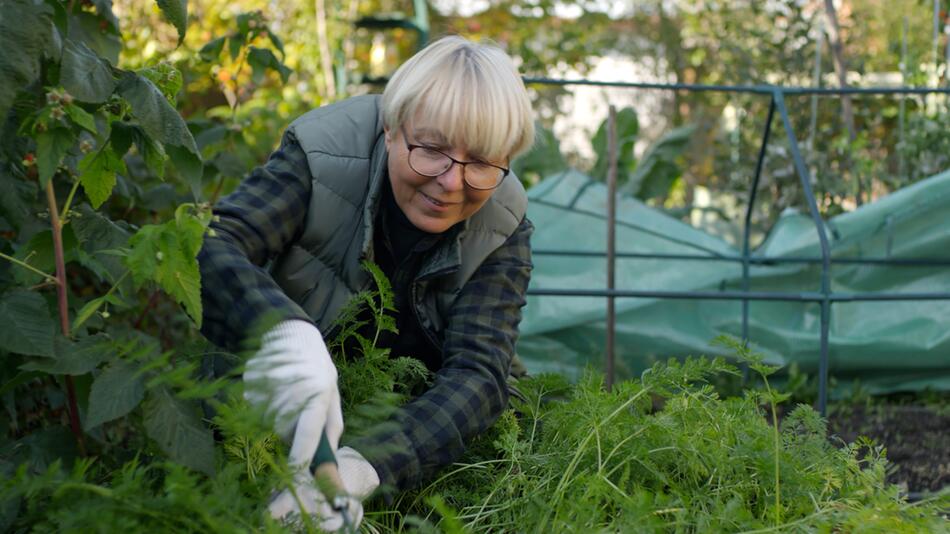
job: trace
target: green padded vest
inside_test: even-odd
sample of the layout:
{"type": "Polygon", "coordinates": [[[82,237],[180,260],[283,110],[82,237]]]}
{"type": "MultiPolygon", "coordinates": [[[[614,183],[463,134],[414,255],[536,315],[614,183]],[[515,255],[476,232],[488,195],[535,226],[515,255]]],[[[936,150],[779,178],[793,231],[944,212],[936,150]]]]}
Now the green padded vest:
{"type": "MultiPolygon", "coordinates": [[[[370,288],[371,279],[361,266],[362,259],[373,260],[373,230],[382,180],[387,179],[387,159],[379,95],[366,95],[312,110],[294,121],[288,128],[307,155],[312,182],[312,190],[303,232],[298,240],[286,249],[272,264],[271,273],[284,292],[307,312],[321,331],[327,333],[342,307],[359,291],[370,288]]],[[[481,209],[466,221],[451,230],[450,239],[444,239],[425,261],[411,286],[411,301],[421,325],[432,342],[439,346],[445,318],[460,290],[485,258],[499,247],[513,234],[525,215],[527,200],[523,187],[515,175],[510,173],[481,209]]]]}

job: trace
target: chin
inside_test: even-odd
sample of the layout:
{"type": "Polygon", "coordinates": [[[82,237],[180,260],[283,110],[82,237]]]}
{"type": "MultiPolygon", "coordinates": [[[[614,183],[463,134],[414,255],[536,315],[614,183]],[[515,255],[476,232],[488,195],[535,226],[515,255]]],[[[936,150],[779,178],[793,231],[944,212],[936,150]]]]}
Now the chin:
{"type": "Polygon", "coordinates": [[[416,213],[408,217],[411,223],[419,230],[432,234],[439,234],[444,232],[450,228],[453,224],[451,220],[428,216],[420,213],[416,213]]]}

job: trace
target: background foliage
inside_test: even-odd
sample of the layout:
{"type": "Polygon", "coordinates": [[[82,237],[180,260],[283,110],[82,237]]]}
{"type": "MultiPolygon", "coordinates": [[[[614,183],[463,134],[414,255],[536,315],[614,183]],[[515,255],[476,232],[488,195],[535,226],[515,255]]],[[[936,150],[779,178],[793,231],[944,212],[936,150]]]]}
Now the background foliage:
{"type": "MultiPolygon", "coordinates": [[[[316,106],[381,87],[356,83],[361,73],[390,70],[417,45],[410,31],[355,29],[352,22],[361,16],[412,10],[410,3],[387,0],[277,3],[260,0],[3,0],[0,12],[0,291],[0,422],[0,472],[3,476],[0,528],[70,530],[102,525],[189,530],[277,530],[259,508],[283,477],[280,446],[242,402],[234,380],[203,378],[202,358],[214,352],[196,333],[202,315],[196,257],[211,216],[210,205],[267,156],[291,118],[316,106]],[[211,431],[208,408],[217,413],[211,431]]],[[[430,3],[432,34],[455,33],[494,40],[514,55],[527,76],[582,76],[594,71],[602,57],[625,58],[658,80],[697,83],[811,84],[822,3],[803,0],[771,2],[640,2],[621,7],[584,0],[494,0],[471,7],[430,3]]],[[[689,218],[700,188],[741,196],[747,189],[767,102],[719,93],[668,92],[655,97],[651,114],[636,106],[620,111],[622,188],[649,202],[689,218]]],[[[839,101],[796,102],[791,109],[827,213],[844,210],[947,167],[946,100],[869,98],[856,102],[856,138],[842,127],[839,101]]],[[[509,469],[561,465],[537,448],[591,452],[568,436],[548,434],[541,443],[525,439],[524,432],[550,417],[552,426],[575,412],[534,411],[526,421],[506,416],[494,437],[472,453],[474,465],[501,454],[505,471],[449,480],[371,520],[384,526],[427,525],[441,515],[440,528],[482,525],[504,491],[519,492],[533,518],[503,520],[561,524],[528,501],[538,479],[509,469]],[[486,503],[474,513],[465,502],[486,503]]],[[[946,63],[934,54],[928,1],[852,0],[839,9],[846,56],[858,83],[872,83],[871,73],[903,72],[910,84],[945,83],[946,63]]],[[[535,150],[514,164],[528,185],[570,164],[602,179],[606,166],[602,116],[585,125],[561,122],[581,98],[562,86],[530,85],[543,131],[535,150]],[[554,133],[578,131],[592,142],[590,153],[562,143],[554,133]]],[[[899,505],[878,475],[882,464],[861,460],[848,448],[836,466],[860,496],[841,491],[803,525],[858,525],[873,508],[885,519],[906,518],[916,510],[899,505]]],[[[803,204],[786,152],[778,143],[770,145],[764,195],[755,216],[764,231],[784,208],[803,204]]],[[[624,502],[599,500],[590,524],[641,508],[656,516],[659,529],[700,519],[678,517],[670,494],[625,493],[624,502]]],[[[368,357],[352,373],[377,376],[380,388],[400,399],[424,376],[406,362],[395,362],[364,342],[368,357]]],[[[750,422],[756,404],[721,404],[707,392],[681,389],[666,396],[684,410],[721,410],[746,422],[734,432],[752,432],[765,448],[770,426],[750,422]]],[[[566,396],[612,411],[619,399],[597,396],[595,380],[566,396]]],[[[761,502],[749,512],[749,525],[771,525],[773,509],[761,502]]],[[[642,424],[658,432],[683,416],[670,412],[642,424]]],[[[596,489],[637,480],[639,492],[653,484],[624,471],[626,479],[599,481],[596,489]]],[[[756,501],[776,494],[764,486],[736,496],[756,501]]],[[[696,469],[715,460],[696,451],[696,469]]],[[[833,72],[826,49],[820,71],[833,72]]]]}

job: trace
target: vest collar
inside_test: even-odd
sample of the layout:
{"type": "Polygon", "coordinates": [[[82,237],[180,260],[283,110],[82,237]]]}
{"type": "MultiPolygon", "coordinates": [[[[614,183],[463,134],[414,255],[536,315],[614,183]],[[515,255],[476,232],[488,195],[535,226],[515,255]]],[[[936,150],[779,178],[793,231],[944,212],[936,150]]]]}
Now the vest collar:
{"type": "Polygon", "coordinates": [[[366,200],[363,209],[363,232],[360,258],[373,260],[373,227],[380,205],[382,185],[387,178],[388,152],[385,143],[384,132],[380,128],[371,157],[371,171],[366,200]]]}

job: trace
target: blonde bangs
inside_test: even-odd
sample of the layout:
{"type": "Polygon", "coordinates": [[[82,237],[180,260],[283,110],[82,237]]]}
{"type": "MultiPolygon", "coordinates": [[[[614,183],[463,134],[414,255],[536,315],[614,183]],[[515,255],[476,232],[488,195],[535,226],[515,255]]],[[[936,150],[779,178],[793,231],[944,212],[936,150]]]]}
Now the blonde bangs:
{"type": "Polygon", "coordinates": [[[384,120],[388,127],[396,128],[410,121],[414,129],[425,128],[440,132],[451,146],[464,148],[470,155],[494,162],[508,161],[529,148],[534,140],[533,112],[524,85],[509,57],[499,49],[493,46],[472,43],[460,37],[448,37],[435,42],[400,67],[387,86],[383,96],[384,120]]]}

